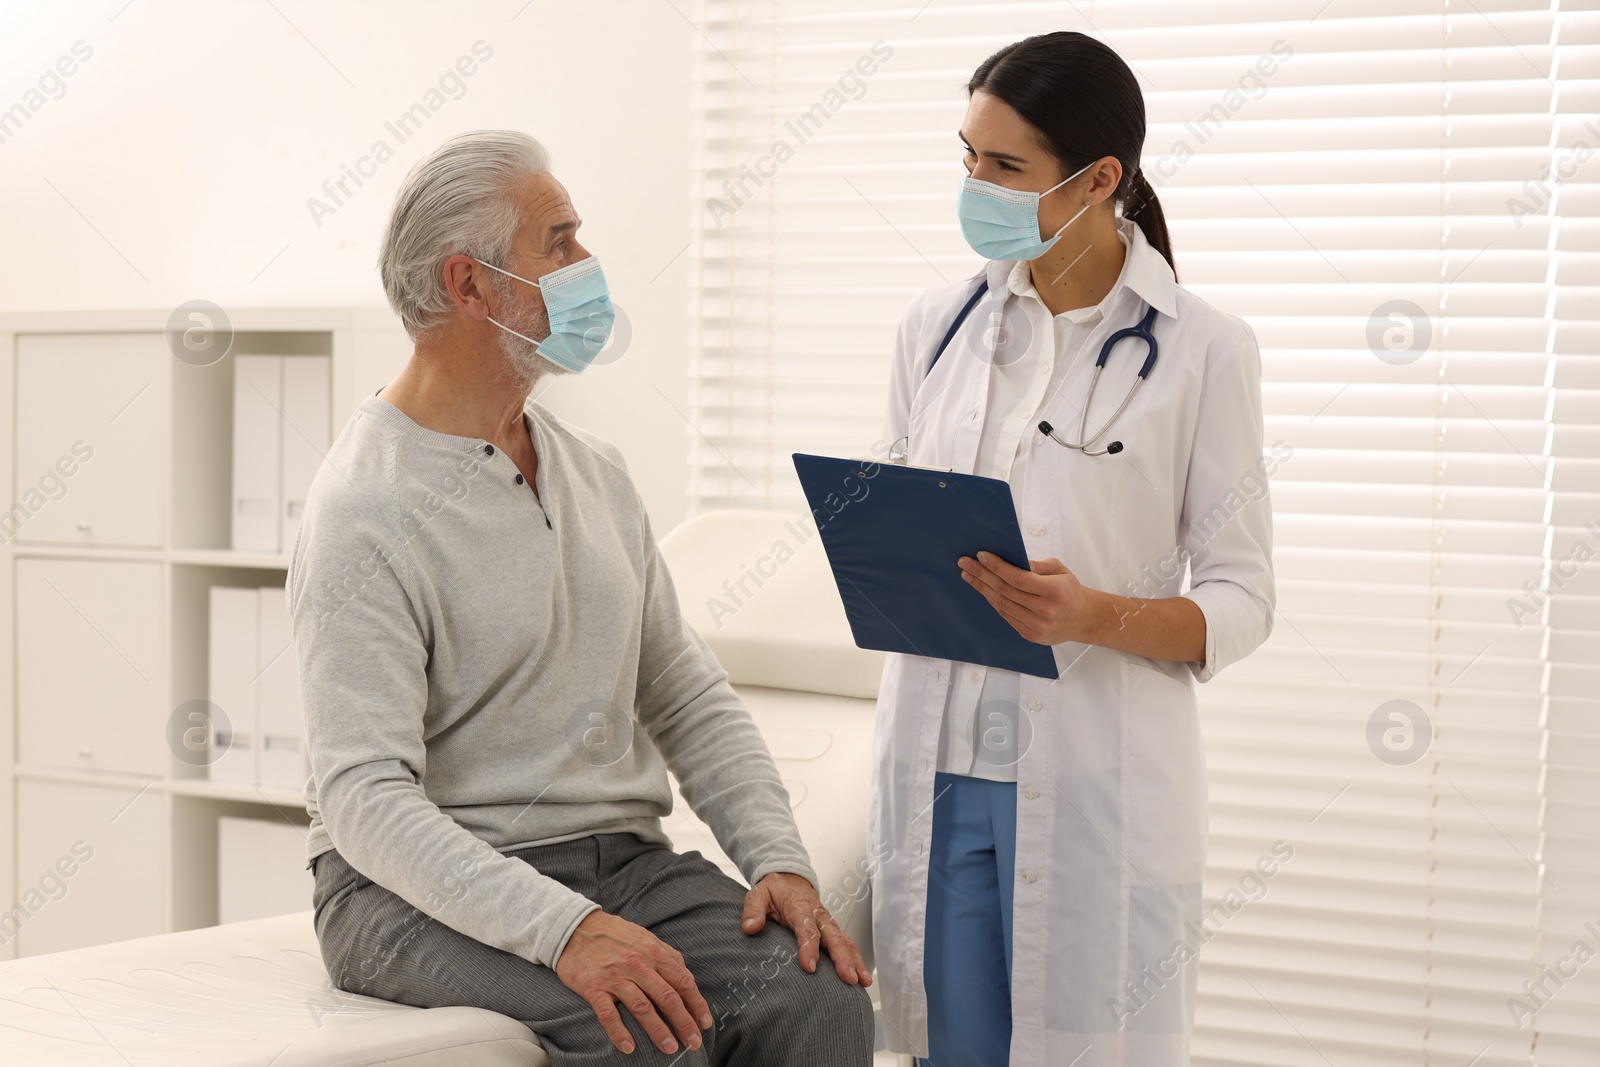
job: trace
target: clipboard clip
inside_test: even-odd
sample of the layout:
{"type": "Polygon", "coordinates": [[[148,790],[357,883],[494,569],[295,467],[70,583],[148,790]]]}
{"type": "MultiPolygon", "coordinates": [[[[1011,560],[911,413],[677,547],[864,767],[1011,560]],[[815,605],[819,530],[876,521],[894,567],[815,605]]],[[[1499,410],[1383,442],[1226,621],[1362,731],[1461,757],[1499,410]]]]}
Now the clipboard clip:
{"type": "Polygon", "coordinates": [[[888,464],[919,469],[953,473],[954,467],[941,467],[912,464],[908,463],[909,449],[909,436],[903,436],[891,444],[888,453],[887,460],[888,464]]]}

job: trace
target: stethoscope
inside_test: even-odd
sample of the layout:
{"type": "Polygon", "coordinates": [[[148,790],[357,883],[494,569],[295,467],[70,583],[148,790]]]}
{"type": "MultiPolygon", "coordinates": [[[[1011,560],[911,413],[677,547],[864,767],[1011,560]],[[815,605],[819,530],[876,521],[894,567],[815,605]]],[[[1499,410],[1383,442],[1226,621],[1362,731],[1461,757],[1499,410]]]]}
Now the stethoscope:
{"type": "MultiPolygon", "coordinates": [[[[1099,353],[1084,402],[1077,441],[1070,441],[1059,435],[1048,421],[1038,423],[1039,431],[1062,446],[1079,450],[1085,455],[1094,456],[1120,453],[1125,447],[1120,440],[1110,441],[1103,449],[1094,447],[1111,428],[1127,407],[1156,364],[1159,349],[1152,328],[1159,312],[1151,305],[1137,324],[1116,331],[1105,340],[1099,353]],[[1117,343],[1130,338],[1142,340],[1147,347],[1147,355],[1136,378],[1116,410],[1092,437],[1086,438],[1088,415],[1100,376],[1117,343]]],[[[928,369],[928,374],[947,348],[962,324],[988,289],[988,279],[984,277],[951,324],[936,351],[928,369]]],[[[904,462],[900,444],[904,437],[891,448],[890,462],[904,462]]]]}
{"type": "Polygon", "coordinates": [[[1114,440],[1099,449],[1092,448],[1111,428],[1127,407],[1154,367],[1158,356],[1158,345],[1151,329],[1158,313],[1152,305],[1136,325],[1117,330],[1105,340],[1098,356],[1084,403],[1077,442],[1068,441],[1058,435],[1048,421],[1041,421],[1038,425],[1039,430],[1051,439],[1066,447],[1078,449],[1090,456],[1120,453],[1124,448],[1122,441],[1114,440]],[[1117,342],[1128,338],[1143,340],[1148,350],[1145,361],[1117,409],[1093,437],[1085,438],[1089,410],[1099,378],[1117,342]]]}

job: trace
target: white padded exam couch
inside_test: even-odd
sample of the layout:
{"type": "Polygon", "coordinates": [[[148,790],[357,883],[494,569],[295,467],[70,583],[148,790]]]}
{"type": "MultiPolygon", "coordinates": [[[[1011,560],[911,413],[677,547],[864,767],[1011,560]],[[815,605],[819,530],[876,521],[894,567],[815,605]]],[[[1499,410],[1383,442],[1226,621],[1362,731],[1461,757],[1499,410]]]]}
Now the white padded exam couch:
{"type": "MultiPolygon", "coordinates": [[[[309,912],[159,936],[0,963],[0,1065],[205,1065],[209,1067],[351,1067],[376,1063],[409,1067],[546,1067],[548,1061],[525,1025],[496,1013],[468,1007],[420,1009],[338,991],[332,986],[318,951],[309,912]]],[[[871,959],[864,842],[873,710],[883,655],[855,649],[814,528],[789,515],[727,510],[689,520],[661,541],[686,614],[715,650],[767,738],[792,797],[797,820],[835,914],[871,959]]],[[[679,851],[697,849],[739,878],[709,833],[680,802],[666,826],[679,851]]]]}

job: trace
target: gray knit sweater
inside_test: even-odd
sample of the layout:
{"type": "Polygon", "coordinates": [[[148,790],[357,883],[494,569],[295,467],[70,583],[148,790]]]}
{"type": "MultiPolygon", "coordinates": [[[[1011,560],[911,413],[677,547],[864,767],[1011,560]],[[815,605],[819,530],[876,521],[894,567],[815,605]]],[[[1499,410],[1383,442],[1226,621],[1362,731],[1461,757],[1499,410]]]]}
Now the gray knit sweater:
{"type": "Polygon", "coordinates": [[[431,432],[376,395],[362,402],[315,478],[289,567],[287,593],[293,617],[312,768],[305,795],[311,818],[308,859],[335,847],[355,869],[456,930],[529,960],[553,967],[574,927],[597,905],[504,851],[609,832],[627,832],[665,843],[659,819],[671,810],[670,769],[686,800],[751,883],[774,871],[794,872],[816,881],[770,753],[709,647],[685,622],[644,508],[617,449],[532,403],[526,409],[539,459],[536,496],[508,456],[479,439],[431,432]]]}

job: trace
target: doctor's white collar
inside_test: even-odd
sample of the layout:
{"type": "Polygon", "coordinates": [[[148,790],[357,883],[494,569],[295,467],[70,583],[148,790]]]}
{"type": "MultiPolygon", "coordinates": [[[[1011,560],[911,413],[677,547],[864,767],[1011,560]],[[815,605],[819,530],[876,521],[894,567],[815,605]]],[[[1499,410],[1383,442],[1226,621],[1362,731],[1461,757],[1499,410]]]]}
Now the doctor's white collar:
{"type": "MultiPolygon", "coordinates": [[[[1177,287],[1171,267],[1160,253],[1152,247],[1134,220],[1119,217],[1116,223],[1119,237],[1127,248],[1123,269],[1117,281],[1098,307],[1108,314],[1115,314],[1121,290],[1127,288],[1164,315],[1177,317],[1176,291],[1177,287]]],[[[1037,297],[1025,261],[991,261],[986,268],[990,291],[1037,297]]],[[[1084,321],[1094,318],[1089,309],[1083,309],[1084,315],[1075,321],[1084,321]]]]}

